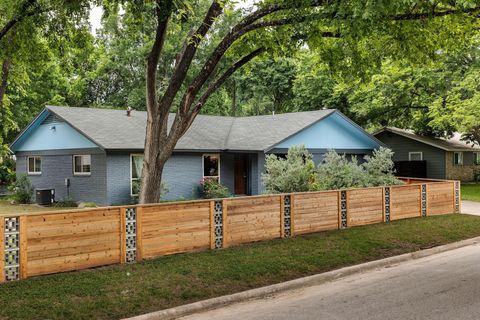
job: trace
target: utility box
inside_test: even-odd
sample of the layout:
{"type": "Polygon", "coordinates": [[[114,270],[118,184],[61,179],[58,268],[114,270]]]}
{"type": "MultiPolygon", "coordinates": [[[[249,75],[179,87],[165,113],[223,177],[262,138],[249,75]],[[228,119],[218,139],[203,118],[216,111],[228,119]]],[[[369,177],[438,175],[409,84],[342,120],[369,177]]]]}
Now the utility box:
{"type": "Polygon", "coordinates": [[[55,189],[36,189],[36,203],[40,205],[50,205],[54,203],[55,199],[55,189]]]}

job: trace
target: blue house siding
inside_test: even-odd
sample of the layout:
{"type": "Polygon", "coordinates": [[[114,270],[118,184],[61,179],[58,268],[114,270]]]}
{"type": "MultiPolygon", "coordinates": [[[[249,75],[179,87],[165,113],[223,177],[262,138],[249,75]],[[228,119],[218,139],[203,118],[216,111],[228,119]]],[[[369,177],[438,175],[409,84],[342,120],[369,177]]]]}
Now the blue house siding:
{"type": "MultiPolygon", "coordinates": [[[[203,176],[202,169],[202,157],[203,153],[176,153],[166,162],[162,179],[169,191],[164,196],[161,200],[169,200],[190,199],[199,197],[199,186],[203,176]]],[[[131,152],[126,154],[107,154],[107,199],[109,204],[120,204],[131,202],[130,189],[130,158],[131,152]]],[[[233,178],[233,154],[221,154],[220,163],[221,166],[220,171],[222,182],[233,192],[234,183],[233,178]]]]}
{"type": "Polygon", "coordinates": [[[130,179],[130,154],[107,154],[107,204],[111,205],[114,204],[126,204],[131,202],[130,179]]]}
{"type": "Polygon", "coordinates": [[[106,193],[106,155],[102,153],[91,154],[91,176],[77,176],[73,175],[73,154],[89,154],[89,153],[73,151],[74,152],[64,151],[63,154],[45,152],[27,153],[21,153],[17,154],[17,173],[27,174],[27,159],[28,155],[41,156],[41,175],[27,175],[35,189],[50,188],[55,189],[56,196],[56,200],[63,200],[67,195],[67,188],[65,185],[65,178],[70,179],[70,184],[69,193],[70,197],[77,201],[92,201],[98,204],[107,204],[106,193]]]}
{"type": "Polygon", "coordinates": [[[379,148],[380,144],[375,141],[372,137],[338,113],[333,113],[326,118],[299,132],[274,146],[274,149],[287,149],[297,145],[303,145],[310,150],[319,149],[325,150],[332,149],[345,151],[348,150],[370,150],[379,148]]]}
{"type": "Polygon", "coordinates": [[[235,158],[234,160],[235,155],[232,153],[222,153],[220,156],[220,175],[221,183],[227,187],[229,191],[232,196],[234,193],[234,176],[235,158]]]}

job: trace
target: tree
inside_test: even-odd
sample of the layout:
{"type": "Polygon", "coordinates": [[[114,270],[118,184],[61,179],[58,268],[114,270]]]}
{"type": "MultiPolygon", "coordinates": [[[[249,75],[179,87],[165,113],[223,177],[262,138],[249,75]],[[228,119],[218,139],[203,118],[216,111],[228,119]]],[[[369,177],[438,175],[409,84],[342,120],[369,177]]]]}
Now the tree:
{"type": "Polygon", "coordinates": [[[170,20],[176,17],[185,18],[191,11],[190,2],[158,1],[152,7],[155,13],[156,25],[154,40],[146,60],[146,97],[147,121],[140,203],[158,202],[160,193],[161,179],[165,163],[170,156],[177,142],[186,132],[211,95],[238,69],[271,48],[293,45],[288,39],[305,40],[312,45],[327,44],[325,52],[338,59],[339,53],[349,52],[356,58],[344,61],[355,66],[368,60],[361,54],[372,52],[373,48],[376,53],[367,56],[371,59],[386,54],[404,54],[429,56],[442,45],[454,47],[452,36],[464,37],[471,33],[476,20],[475,14],[480,10],[475,1],[467,1],[460,4],[443,1],[433,3],[421,1],[395,3],[379,1],[341,3],[336,1],[283,1],[279,2],[265,1],[226,32],[216,44],[211,40],[213,35],[222,34],[221,22],[231,9],[225,1],[213,0],[198,26],[190,29],[175,59],[166,62],[174,62],[167,81],[160,88],[157,80],[158,68],[164,46],[169,35],[168,30],[170,20]],[[198,52],[208,52],[213,43],[213,50],[207,56],[200,70],[190,70],[198,52]],[[231,62],[230,48],[238,49],[239,57],[228,66],[222,67],[222,59],[227,54],[231,62]],[[448,24],[450,36],[446,38],[440,27],[448,24]],[[173,120],[169,125],[168,116],[175,106],[177,110],[173,120]],[[272,33],[274,27],[281,27],[272,33]],[[299,26],[293,29],[292,24],[299,26]],[[239,40],[243,46],[238,46],[239,40]]]}

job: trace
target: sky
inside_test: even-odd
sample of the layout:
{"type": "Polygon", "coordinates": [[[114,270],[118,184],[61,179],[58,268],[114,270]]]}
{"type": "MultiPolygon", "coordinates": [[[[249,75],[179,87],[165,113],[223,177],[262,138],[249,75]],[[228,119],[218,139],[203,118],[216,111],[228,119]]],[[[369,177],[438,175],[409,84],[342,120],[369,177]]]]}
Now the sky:
{"type": "MultiPolygon", "coordinates": [[[[91,9],[89,18],[91,26],[91,32],[95,35],[97,30],[101,28],[101,20],[103,11],[102,7],[96,6],[91,9]]],[[[238,8],[248,8],[252,6],[254,4],[260,2],[257,0],[238,0],[236,6],[238,8]]]]}

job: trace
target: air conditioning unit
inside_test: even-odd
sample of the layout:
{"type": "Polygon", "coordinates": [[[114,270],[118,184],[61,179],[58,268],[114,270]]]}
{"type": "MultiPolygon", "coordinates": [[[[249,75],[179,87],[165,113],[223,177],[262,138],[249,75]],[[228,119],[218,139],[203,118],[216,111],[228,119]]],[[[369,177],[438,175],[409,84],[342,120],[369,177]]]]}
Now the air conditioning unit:
{"type": "Polygon", "coordinates": [[[55,199],[55,189],[36,189],[36,203],[40,205],[50,205],[54,203],[55,199]]]}

